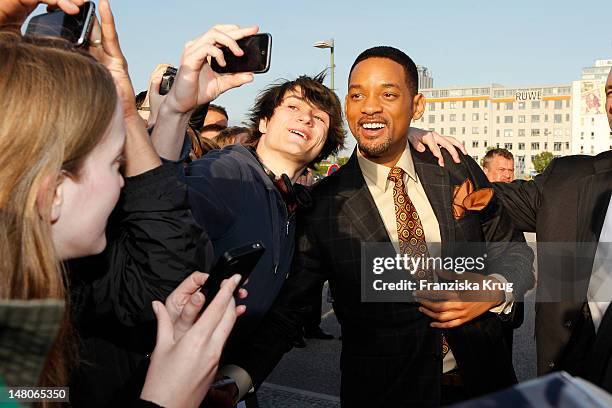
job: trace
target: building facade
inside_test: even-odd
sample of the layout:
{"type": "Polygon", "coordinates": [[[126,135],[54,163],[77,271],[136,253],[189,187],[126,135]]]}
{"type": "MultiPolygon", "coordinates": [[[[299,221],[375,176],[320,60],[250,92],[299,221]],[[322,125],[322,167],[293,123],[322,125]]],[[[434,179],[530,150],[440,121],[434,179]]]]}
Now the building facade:
{"type": "Polygon", "coordinates": [[[508,149],[515,157],[515,172],[517,177],[533,174],[534,170],[532,162],[533,157],[541,152],[548,151],[558,156],[570,154],[572,150],[571,136],[572,128],[572,101],[570,84],[508,88],[497,84],[483,86],[422,89],[427,101],[425,115],[414,125],[432,130],[444,135],[452,136],[461,141],[478,163],[489,147],[499,147],[508,149]]]}
{"type": "Polygon", "coordinates": [[[428,68],[420,65],[417,65],[418,81],[418,85],[419,89],[424,88],[432,88],[434,87],[433,82],[433,78],[430,73],[428,68]]]}
{"type": "Polygon", "coordinates": [[[572,153],[577,154],[596,154],[608,150],[612,150],[612,133],[610,129],[605,110],[606,98],[604,89],[608,74],[612,66],[612,60],[597,60],[592,67],[583,68],[581,79],[572,83],[572,97],[574,101],[572,113],[573,120],[572,135],[572,153]]]}

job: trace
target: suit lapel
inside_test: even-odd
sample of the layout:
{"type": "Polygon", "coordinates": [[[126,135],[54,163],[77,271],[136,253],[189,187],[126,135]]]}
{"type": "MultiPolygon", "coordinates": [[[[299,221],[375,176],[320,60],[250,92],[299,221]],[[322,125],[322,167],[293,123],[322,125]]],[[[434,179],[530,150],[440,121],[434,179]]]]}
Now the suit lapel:
{"type": "Polygon", "coordinates": [[[359,167],[355,150],[348,162],[344,165],[343,185],[338,195],[345,197],[346,201],[341,210],[348,218],[359,235],[362,242],[391,242],[382,219],[359,167]]]}
{"type": "Polygon", "coordinates": [[[610,200],[612,188],[612,160],[601,159],[594,164],[594,174],[589,176],[585,177],[579,188],[580,190],[578,198],[577,215],[577,235],[576,239],[580,246],[579,251],[580,255],[576,258],[578,263],[577,270],[587,285],[592,271],[593,260],[596,251],[597,245],[610,200]]]}
{"type": "Polygon", "coordinates": [[[423,160],[422,155],[411,148],[411,152],[416,171],[420,182],[424,189],[438,222],[440,230],[441,242],[446,243],[454,242],[455,238],[455,225],[452,216],[452,199],[448,173],[446,170],[436,164],[429,163],[423,160]]]}

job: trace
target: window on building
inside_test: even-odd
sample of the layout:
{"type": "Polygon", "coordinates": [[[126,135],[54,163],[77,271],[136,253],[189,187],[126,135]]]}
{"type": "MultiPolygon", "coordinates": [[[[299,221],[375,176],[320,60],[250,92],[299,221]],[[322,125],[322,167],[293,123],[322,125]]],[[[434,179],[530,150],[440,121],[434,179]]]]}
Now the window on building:
{"type": "Polygon", "coordinates": [[[443,109],[444,109],[444,102],[440,102],[440,108],[443,109]]]}
{"type": "Polygon", "coordinates": [[[479,119],[479,114],[477,113],[473,113],[472,116],[472,120],[474,121],[478,121],[479,119]]]}
{"type": "Polygon", "coordinates": [[[570,114],[566,114],[565,117],[565,119],[568,123],[570,120],[570,114]]]}
{"type": "Polygon", "coordinates": [[[477,162],[478,162],[479,155],[478,157],[478,155],[474,155],[473,157],[472,155],[473,160],[477,162]]]}
{"type": "Polygon", "coordinates": [[[505,105],[505,109],[508,110],[512,110],[513,108],[513,103],[511,102],[506,102],[505,105]]]}
{"type": "Polygon", "coordinates": [[[513,130],[511,129],[504,129],[504,137],[512,137],[513,135],[513,130]]]}
{"type": "Polygon", "coordinates": [[[518,129],[518,136],[520,137],[525,136],[525,129],[518,129]]]}
{"type": "Polygon", "coordinates": [[[540,115],[531,115],[531,122],[534,123],[539,123],[540,119],[540,115]]]}
{"type": "Polygon", "coordinates": [[[471,102],[473,102],[472,105],[473,108],[479,108],[479,101],[477,100],[473,101],[471,102]]]}
{"type": "Polygon", "coordinates": [[[570,147],[570,143],[568,142],[565,143],[566,147],[564,148],[569,149],[570,147]]]}
{"type": "Polygon", "coordinates": [[[444,114],[440,115],[440,121],[443,122],[444,120],[444,115],[442,115],[444,114]]]}
{"type": "Polygon", "coordinates": [[[456,114],[450,114],[449,117],[449,121],[453,122],[456,121],[456,114]]]}
{"type": "Polygon", "coordinates": [[[500,110],[500,103],[498,102],[496,102],[496,110],[500,110]]]}
{"type": "Polygon", "coordinates": [[[560,114],[555,114],[554,117],[554,123],[562,123],[562,115],[560,114]]]}
{"type": "Polygon", "coordinates": [[[498,148],[500,148],[500,143],[496,143],[496,148],[500,149],[498,148]]]}
{"type": "Polygon", "coordinates": [[[518,150],[524,150],[525,148],[525,143],[518,143],[518,150]]]}
{"type": "Polygon", "coordinates": [[[472,130],[472,134],[479,134],[479,127],[473,127],[472,130]]]}
{"type": "Polygon", "coordinates": [[[570,101],[568,98],[566,101],[566,108],[569,108],[570,106],[570,101]]]}
{"type": "Polygon", "coordinates": [[[496,131],[496,137],[500,137],[500,131],[498,128],[496,131]]]}
{"type": "Polygon", "coordinates": [[[484,142],[484,146],[485,148],[488,147],[488,141],[485,140],[484,142]]]}
{"type": "Polygon", "coordinates": [[[478,148],[479,144],[479,142],[477,141],[472,141],[472,148],[478,148]]]}
{"type": "Polygon", "coordinates": [[[553,150],[556,151],[561,151],[562,147],[562,143],[560,142],[554,142],[553,150]]]}
{"type": "Polygon", "coordinates": [[[525,102],[518,102],[518,109],[520,110],[524,110],[526,106],[525,102]]]}
{"type": "Polygon", "coordinates": [[[462,121],[465,121],[466,119],[466,114],[462,114],[462,121]]]}
{"type": "Polygon", "coordinates": [[[519,115],[518,118],[518,123],[525,123],[525,115],[519,115]]]}
{"type": "Polygon", "coordinates": [[[549,120],[548,114],[545,114],[544,117],[544,122],[548,122],[549,120]]]}
{"type": "Polygon", "coordinates": [[[548,143],[546,142],[544,142],[544,150],[548,150],[548,143]]]}
{"type": "Polygon", "coordinates": [[[450,102],[449,103],[449,109],[455,109],[456,107],[456,102],[452,101],[450,102]]]}
{"type": "Polygon", "coordinates": [[[531,145],[531,150],[539,150],[540,148],[539,142],[532,142],[531,145]]]}
{"type": "Polygon", "coordinates": [[[436,106],[435,102],[431,102],[429,103],[428,104],[428,108],[430,111],[434,111],[436,110],[435,107],[436,106]]]}
{"type": "Polygon", "coordinates": [[[537,137],[540,136],[540,129],[531,129],[531,136],[537,137]]]}
{"type": "Polygon", "coordinates": [[[456,129],[455,127],[451,127],[449,130],[449,134],[452,135],[456,135],[456,129]]]}
{"type": "Polygon", "coordinates": [[[531,109],[539,109],[540,107],[540,101],[531,101],[531,109]]]}
{"type": "Polygon", "coordinates": [[[428,123],[432,124],[435,123],[435,115],[428,115],[428,123]]]}
{"type": "Polygon", "coordinates": [[[483,116],[485,121],[488,120],[488,113],[484,113],[483,116]]]}
{"type": "Polygon", "coordinates": [[[484,134],[487,134],[488,132],[488,127],[486,126],[484,126],[484,134]]]}
{"type": "Polygon", "coordinates": [[[462,127],[462,135],[465,135],[466,133],[466,128],[464,127],[462,127]]]}
{"type": "Polygon", "coordinates": [[[563,101],[561,100],[555,100],[554,103],[554,109],[562,109],[563,107],[563,101]]]}
{"type": "Polygon", "coordinates": [[[499,125],[500,121],[500,116],[497,116],[496,119],[496,123],[498,123],[499,125]]]}
{"type": "Polygon", "coordinates": [[[504,119],[504,123],[513,123],[513,116],[505,116],[504,119]]]}
{"type": "Polygon", "coordinates": [[[513,146],[512,147],[512,143],[505,143],[504,146],[504,148],[508,150],[512,150],[513,146]]]}
{"type": "Polygon", "coordinates": [[[444,135],[444,128],[440,128],[440,134],[444,135]]]}
{"type": "Polygon", "coordinates": [[[462,108],[465,109],[466,107],[466,101],[462,101],[462,108]]]}
{"type": "Polygon", "coordinates": [[[484,102],[484,107],[487,108],[488,106],[488,102],[486,99],[484,102]]]}
{"type": "Polygon", "coordinates": [[[544,108],[548,108],[549,106],[549,101],[544,101],[544,108]]]}

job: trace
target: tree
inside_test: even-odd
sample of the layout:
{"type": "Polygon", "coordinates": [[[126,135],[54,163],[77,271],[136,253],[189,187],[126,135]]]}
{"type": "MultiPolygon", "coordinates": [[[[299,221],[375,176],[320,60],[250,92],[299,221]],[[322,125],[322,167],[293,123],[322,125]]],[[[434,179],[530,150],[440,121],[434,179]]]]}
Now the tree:
{"type": "Polygon", "coordinates": [[[534,168],[537,173],[542,173],[553,159],[554,157],[552,153],[547,151],[544,151],[534,156],[533,160],[532,161],[534,168]]]}

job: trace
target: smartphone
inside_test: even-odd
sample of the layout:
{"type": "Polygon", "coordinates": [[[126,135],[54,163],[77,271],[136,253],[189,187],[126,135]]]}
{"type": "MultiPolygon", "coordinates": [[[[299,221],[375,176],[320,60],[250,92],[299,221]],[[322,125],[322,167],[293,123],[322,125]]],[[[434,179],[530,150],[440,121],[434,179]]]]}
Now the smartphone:
{"type": "Polygon", "coordinates": [[[71,15],[67,14],[62,11],[54,11],[33,17],[29,22],[25,34],[30,35],[47,36],[60,37],[66,39],[77,46],[82,46],[86,45],[95,19],[95,4],[92,2],[85,2],[80,8],[79,14],[71,15]]]}
{"type": "Polygon", "coordinates": [[[167,68],[162,76],[162,80],[160,84],[159,91],[159,95],[164,95],[168,94],[173,84],[175,77],[177,73],[177,69],[171,66],[167,68]]]}
{"type": "Polygon", "coordinates": [[[242,49],[244,53],[242,57],[236,57],[229,48],[222,48],[226,63],[226,67],[221,67],[213,57],[211,63],[211,67],[215,72],[222,73],[236,73],[241,72],[264,73],[269,70],[271,59],[271,52],[272,38],[269,33],[262,33],[247,37],[237,41],[238,45],[242,49]]]}
{"type": "Polygon", "coordinates": [[[208,278],[200,290],[205,296],[205,307],[209,304],[219,291],[222,281],[236,274],[241,274],[241,279],[240,283],[236,289],[235,295],[237,295],[239,289],[245,282],[261,257],[266,249],[260,241],[251,244],[226,251],[217,261],[210,273],[208,278]]]}

